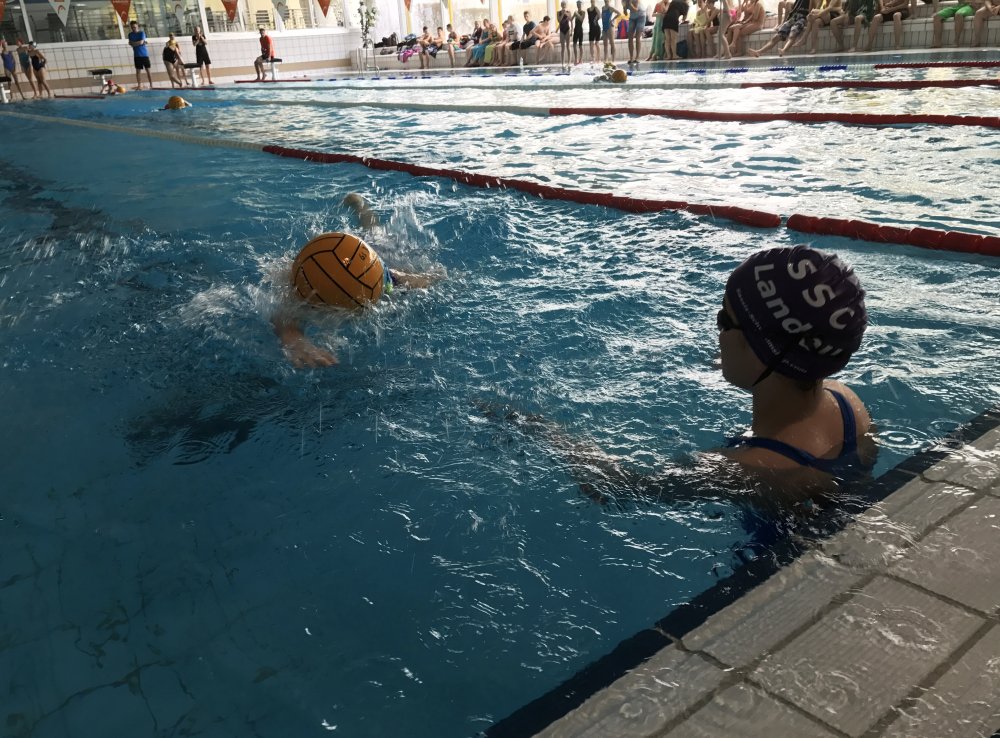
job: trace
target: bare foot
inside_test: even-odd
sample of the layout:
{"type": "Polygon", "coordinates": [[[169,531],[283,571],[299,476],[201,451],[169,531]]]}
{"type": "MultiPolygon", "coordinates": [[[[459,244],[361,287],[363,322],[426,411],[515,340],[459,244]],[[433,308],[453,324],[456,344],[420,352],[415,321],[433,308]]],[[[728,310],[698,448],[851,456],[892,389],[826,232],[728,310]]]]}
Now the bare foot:
{"type": "Polygon", "coordinates": [[[747,51],[749,55],[755,58],[759,58],[760,54],[760,50],[748,49],[747,51]]]}

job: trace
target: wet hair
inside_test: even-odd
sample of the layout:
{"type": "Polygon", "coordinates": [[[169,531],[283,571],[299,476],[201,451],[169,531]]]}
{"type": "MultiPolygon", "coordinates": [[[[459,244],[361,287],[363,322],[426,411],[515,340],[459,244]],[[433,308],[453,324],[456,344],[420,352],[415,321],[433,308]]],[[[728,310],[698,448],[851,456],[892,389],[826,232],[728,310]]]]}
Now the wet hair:
{"type": "Polygon", "coordinates": [[[754,254],[733,271],[728,280],[725,293],[730,307],[752,351],[768,369],[795,380],[816,381],[840,371],[859,347],[867,324],[867,314],[864,301],[865,292],[851,267],[835,255],[804,245],[760,251],[754,254]]]}

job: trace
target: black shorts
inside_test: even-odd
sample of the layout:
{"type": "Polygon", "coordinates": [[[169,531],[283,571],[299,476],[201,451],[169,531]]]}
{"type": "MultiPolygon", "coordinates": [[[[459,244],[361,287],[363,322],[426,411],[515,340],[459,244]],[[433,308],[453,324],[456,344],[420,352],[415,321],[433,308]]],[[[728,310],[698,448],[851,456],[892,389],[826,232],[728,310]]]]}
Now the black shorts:
{"type": "Polygon", "coordinates": [[[140,70],[144,69],[149,70],[151,67],[150,58],[147,56],[143,57],[135,56],[134,59],[135,69],[140,70]]]}
{"type": "Polygon", "coordinates": [[[204,65],[211,66],[211,60],[208,52],[205,46],[200,45],[195,47],[196,57],[196,63],[200,66],[204,65]]]}
{"type": "Polygon", "coordinates": [[[589,30],[589,42],[597,42],[601,40],[601,31],[600,27],[596,27],[592,26],[589,30]]]}
{"type": "Polygon", "coordinates": [[[573,36],[573,44],[582,44],[583,38],[583,28],[581,27],[577,29],[574,29],[573,36]]]}
{"type": "Polygon", "coordinates": [[[894,16],[897,12],[901,14],[901,20],[907,20],[909,13],[907,10],[900,10],[887,13],[875,14],[881,16],[883,22],[892,21],[894,16]]]}

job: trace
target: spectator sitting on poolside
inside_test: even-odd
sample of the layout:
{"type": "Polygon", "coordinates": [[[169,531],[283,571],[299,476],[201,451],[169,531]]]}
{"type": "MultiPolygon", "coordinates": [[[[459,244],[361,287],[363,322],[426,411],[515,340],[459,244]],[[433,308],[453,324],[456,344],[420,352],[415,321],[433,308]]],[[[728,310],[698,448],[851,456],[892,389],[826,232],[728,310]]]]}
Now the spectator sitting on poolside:
{"type": "Polygon", "coordinates": [[[458,45],[458,36],[452,28],[452,24],[447,24],[447,33],[439,27],[437,37],[435,41],[439,48],[443,48],[447,51],[449,58],[450,65],[453,69],[455,65],[455,46],[458,45]]]}
{"type": "Polygon", "coordinates": [[[261,82],[266,80],[265,71],[265,64],[270,63],[275,56],[274,43],[263,27],[259,27],[260,56],[255,59],[254,64],[257,77],[254,81],[261,82]]]}
{"type": "Polygon", "coordinates": [[[550,16],[544,16],[542,22],[535,27],[532,33],[537,40],[536,47],[536,63],[541,65],[545,51],[554,47],[557,36],[552,30],[550,16]]]}
{"type": "Polygon", "coordinates": [[[706,0],[697,0],[695,15],[690,25],[688,34],[690,54],[689,52],[689,58],[699,58],[705,55],[704,48],[705,41],[703,35],[708,27],[707,4],[706,0]]]}
{"type": "MultiPolygon", "coordinates": [[[[749,54],[755,57],[759,56],[781,42],[785,42],[779,51],[779,55],[783,55],[799,35],[803,33],[809,8],[809,0],[794,0],[794,4],[788,11],[787,19],[779,26],[775,30],[770,40],[760,49],[748,49],[749,54]]],[[[909,0],[900,0],[907,3],[909,0]]]]}
{"type": "Polygon", "coordinates": [[[982,36],[985,30],[987,22],[994,17],[1000,16],[1000,0],[984,0],[983,6],[975,13],[972,39],[971,44],[974,48],[980,46],[982,42],[982,36]]]}
{"type": "MultiPolygon", "coordinates": [[[[749,36],[763,28],[765,16],[765,10],[761,0],[747,0],[742,7],[742,14],[737,22],[731,24],[727,30],[728,53],[727,58],[732,58],[733,54],[740,56],[744,53],[743,49],[749,36]]],[[[841,0],[833,0],[839,3],[841,0]]]]}
{"type": "Polygon", "coordinates": [[[933,15],[933,33],[932,48],[939,48],[941,44],[944,22],[948,18],[954,18],[954,46],[960,48],[966,19],[975,15],[978,10],[984,6],[984,0],[959,0],[958,5],[942,8],[933,15]]]}
{"type": "Polygon", "coordinates": [[[523,57],[527,49],[536,44],[538,39],[533,33],[536,26],[535,22],[531,20],[530,11],[524,11],[523,16],[525,22],[522,28],[522,36],[520,41],[512,43],[511,48],[513,52],[512,64],[516,61],[523,61],[523,57]]]}
{"type": "Polygon", "coordinates": [[[902,42],[902,23],[909,15],[909,0],[879,0],[878,10],[872,19],[865,51],[871,51],[878,36],[883,22],[892,19],[894,27],[894,49],[900,49],[902,42]]]}
{"type": "MultiPolygon", "coordinates": [[[[434,42],[427,26],[423,26],[421,35],[417,38],[419,59],[421,69],[429,68],[430,54],[430,48],[434,42]]],[[[436,55],[437,49],[435,45],[433,55],[436,55]]]]}
{"type": "Polygon", "coordinates": [[[819,31],[823,26],[831,24],[833,20],[843,14],[842,0],[822,0],[819,6],[810,11],[807,17],[807,24],[805,32],[793,46],[805,46],[806,53],[816,53],[818,45],[818,39],[819,31]]]}
{"type": "Polygon", "coordinates": [[[521,30],[511,14],[506,21],[504,38],[496,48],[496,57],[495,62],[497,66],[506,66],[513,62],[513,58],[508,59],[508,51],[514,49],[519,42],[521,37],[521,30]]]}
{"type": "Polygon", "coordinates": [[[863,25],[874,12],[874,6],[875,0],[847,0],[845,12],[830,20],[830,28],[838,51],[845,51],[845,46],[843,36],[844,27],[850,23],[854,24],[854,35],[852,47],[854,51],[860,51],[864,34],[863,25]]]}

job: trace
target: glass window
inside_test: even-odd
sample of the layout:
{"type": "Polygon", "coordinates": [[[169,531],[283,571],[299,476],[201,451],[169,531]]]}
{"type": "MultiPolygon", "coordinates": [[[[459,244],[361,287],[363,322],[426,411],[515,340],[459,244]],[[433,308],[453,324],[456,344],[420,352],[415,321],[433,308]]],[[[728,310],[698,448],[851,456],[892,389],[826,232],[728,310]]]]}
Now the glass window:
{"type": "MultiPolygon", "coordinates": [[[[538,24],[548,12],[546,0],[530,0],[526,2],[521,2],[517,0],[503,0],[502,10],[505,18],[512,15],[517,23],[523,27],[524,22],[523,11],[530,11],[532,20],[538,24]]],[[[584,6],[589,8],[589,0],[585,0],[584,6]]],[[[603,0],[599,0],[598,5],[599,7],[603,6],[603,0]]],[[[570,4],[575,8],[575,3],[570,4]]],[[[616,5],[615,1],[611,4],[616,5]]]]}
{"type": "MultiPolygon", "coordinates": [[[[28,0],[25,4],[33,32],[34,40],[39,43],[57,43],[121,38],[113,6],[107,1],[85,1],[77,3],[69,3],[68,12],[65,24],[47,0],[28,0]]],[[[23,27],[20,8],[13,4],[7,4],[8,11],[13,19],[23,27]]],[[[4,27],[8,26],[5,20],[4,27]]]]}
{"type": "Polygon", "coordinates": [[[411,9],[411,15],[414,33],[421,34],[423,26],[427,26],[431,34],[434,35],[438,26],[443,27],[447,22],[442,13],[441,3],[437,0],[412,0],[411,9]]]}
{"type": "Polygon", "coordinates": [[[481,21],[490,17],[490,9],[488,3],[477,0],[452,0],[452,10],[454,18],[453,26],[455,31],[460,35],[472,33],[475,21],[481,21]]]}
{"type": "Polygon", "coordinates": [[[223,0],[204,0],[205,12],[208,28],[205,30],[209,33],[240,32],[251,28],[246,15],[244,3],[238,3],[232,20],[230,20],[223,0]]]}
{"type": "Polygon", "coordinates": [[[25,23],[25,19],[20,6],[16,0],[8,0],[6,7],[6,11],[3,18],[0,22],[0,33],[8,42],[11,46],[19,38],[25,41],[29,41],[29,35],[25,23]]]}

